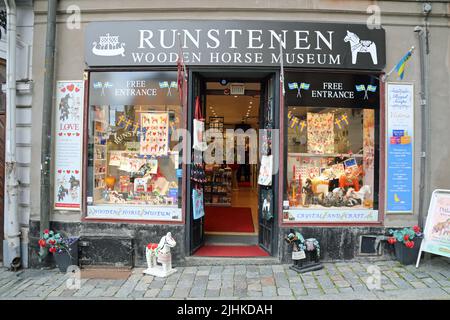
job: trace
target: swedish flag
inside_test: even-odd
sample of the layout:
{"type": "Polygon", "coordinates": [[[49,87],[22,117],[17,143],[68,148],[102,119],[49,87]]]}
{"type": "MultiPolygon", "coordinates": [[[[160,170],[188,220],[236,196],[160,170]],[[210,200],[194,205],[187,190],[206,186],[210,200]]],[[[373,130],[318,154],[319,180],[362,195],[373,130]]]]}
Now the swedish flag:
{"type": "Polygon", "coordinates": [[[362,83],[361,85],[356,85],[356,87],[355,85],[356,91],[361,92],[359,91],[364,91],[366,90],[364,85],[362,83]]]}
{"type": "Polygon", "coordinates": [[[309,90],[310,84],[308,83],[304,83],[302,82],[300,86],[300,88],[305,90],[309,90]]]}
{"type": "Polygon", "coordinates": [[[406,64],[406,63],[410,58],[412,54],[412,50],[409,50],[406,54],[406,55],[402,57],[402,58],[398,63],[395,68],[400,79],[403,79],[404,75],[404,71],[406,64]]]}
{"type": "Polygon", "coordinates": [[[288,86],[290,90],[297,89],[298,89],[298,83],[294,82],[292,83],[288,83],[288,86]]]}
{"type": "Polygon", "coordinates": [[[169,88],[169,84],[168,81],[160,81],[159,84],[160,88],[169,88]]]}
{"type": "Polygon", "coordinates": [[[372,92],[376,92],[377,87],[373,85],[368,85],[367,87],[367,91],[372,92]]]}

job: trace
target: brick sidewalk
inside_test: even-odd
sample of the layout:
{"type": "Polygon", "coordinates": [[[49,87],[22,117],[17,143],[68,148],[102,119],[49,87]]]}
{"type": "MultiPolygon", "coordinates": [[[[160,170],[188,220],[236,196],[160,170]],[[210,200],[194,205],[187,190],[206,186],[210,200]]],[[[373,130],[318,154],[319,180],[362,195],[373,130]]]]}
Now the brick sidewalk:
{"type": "Polygon", "coordinates": [[[66,285],[68,276],[55,270],[44,270],[28,269],[14,273],[0,267],[0,299],[156,299],[282,299],[436,299],[450,299],[450,260],[436,257],[431,260],[422,262],[418,270],[413,266],[403,266],[395,261],[325,263],[322,270],[303,274],[299,274],[289,269],[289,265],[267,265],[206,266],[177,268],[178,272],[166,279],[156,278],[142,274],[142,269],[134,269],[131,275],[125,280],[91,279],[82,279],[80,290],[69,290],[66,285]],[[376,266],[381,273],[381,287],[371,290],[366,283],[371,274],[367,272],[369,266],[376,266]]]}

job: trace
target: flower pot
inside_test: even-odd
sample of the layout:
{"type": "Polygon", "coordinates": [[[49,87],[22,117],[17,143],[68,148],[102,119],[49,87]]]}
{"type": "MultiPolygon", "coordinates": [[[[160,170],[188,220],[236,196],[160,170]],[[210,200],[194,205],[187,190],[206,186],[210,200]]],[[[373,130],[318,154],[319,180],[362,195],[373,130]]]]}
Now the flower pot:
{"type": "Polygon", "coordinates": [[[55,262],[61,272],[66,272],[68,267],[72,265],[78,265],[78,240],[77,240],[69,246],[70,250],[69,251],[63,250],[60,252],[55,252],[54,254],[55,262]]]}
{"type": "Polygon", "coordinates": [[[396,242],[394,246],[395,250],[396,259],[401,263],[404,265],[409,265],[414,264],[416,263],[420,247],[422,240],[422,238],[415,238],[413,239],[414,243],[414,247],[413,248],[409,248],[405,246],[405,244],[400,242],[396,242]]]}

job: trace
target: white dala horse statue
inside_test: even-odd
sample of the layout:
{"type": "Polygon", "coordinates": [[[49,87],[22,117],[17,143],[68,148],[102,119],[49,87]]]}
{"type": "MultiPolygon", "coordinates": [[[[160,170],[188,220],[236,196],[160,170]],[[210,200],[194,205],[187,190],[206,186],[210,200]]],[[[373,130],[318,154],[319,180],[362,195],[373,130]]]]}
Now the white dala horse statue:
{"type": "Polygon", "coordinates": [[[176,242],[173,238],[170,231],[164,236],[162,237],[158,245],[154,244],[149,244],[146,249],[146,255],[148,267],[143,273],[159,277],[166,277],[176,272],[177,270],[172,268],[171,249],[176,246],[176,242]],[[157,265],[156,261],[157,262],[161,263],[161,266],[157,265]]]}
{"type": "Polygon", "coordinates": [[[351,32],[347,30],[347,34],[343,41],[350,42],[350,46],[352,55],[352,64],[356,64],[357,58],[358,53],[370,53],[372,60],[373,64],[378,64],[377,57],[377,50],[375,42],[368,40],[361,40],[356,34],[351,32]]]}

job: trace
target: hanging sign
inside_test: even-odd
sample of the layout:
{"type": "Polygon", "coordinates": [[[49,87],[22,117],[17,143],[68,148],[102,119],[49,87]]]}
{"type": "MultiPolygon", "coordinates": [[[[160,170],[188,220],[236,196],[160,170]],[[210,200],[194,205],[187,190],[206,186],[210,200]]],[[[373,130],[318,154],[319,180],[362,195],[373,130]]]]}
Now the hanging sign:
{"type": "Polygon", "coordinates": [[[54,208],[68,210],[80,210],[81,198],[82,154],[83,120],[84,82],[80,81],[57,81],[56,96],[55,144],[55,162],[54,185],[54,208]]]}
{"type": "Polygon", "coordinates": [[[386,90],[387,107],[386,162],[386,171],[387,178],[386,189],[386,209],[387,213],[413,213],[413,183],[414,125],[414,95],[413,84],[407,83],[387,83],[386,90]]]}
{"type": "Polygon", "coordinates": [[[444,256],[450,258],[450,190],[435,190],[432,194],[426,222],[424,230],[424,237],[421,244],[416,267],[418,267],[420,260],[422,250],[423,251],[438,255],[444,256]]]}

